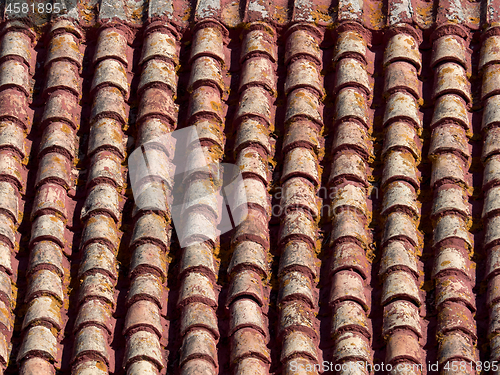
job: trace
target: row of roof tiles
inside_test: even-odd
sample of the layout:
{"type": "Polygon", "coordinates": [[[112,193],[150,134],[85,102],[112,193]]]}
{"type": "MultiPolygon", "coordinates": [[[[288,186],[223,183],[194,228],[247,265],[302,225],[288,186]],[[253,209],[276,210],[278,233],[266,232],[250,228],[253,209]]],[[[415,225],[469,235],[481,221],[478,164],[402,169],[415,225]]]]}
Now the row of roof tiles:
{"type": "MultiPolygon", "coordinates": [[[[485,2],[473,6],[454,3],[437,12],[430,65],[424,65],[419,49],[422,38],[410,2],[389,3],[387,39],[383,47],[384,89],[376,87],[369,66],[375,66],[366,19],[360,17],[367,4],[339,3],[333,63],[336,71],[332,92],[326,92],[322,80],[324,27],[307,10],[322,4],[298,3],[290,10],[296,22],[282,34],[278,23],[268,23],[272,9],[252,0],[245,5],[246,27],[242,33],[237,107],[231,126],[236,130],[233,150],[226,150],[226,123],[230,23],[223,18],[225,4],[200,1],[195,6],[195,26],[185,30],[174,16],[177,4],[151,1],[147,12],[152,19],[164,11],[165,20],[145,25],[139,65],[134,66],[128,3],[100,4],[99,19],[103,24],[97,37],[88,92],[84,92],[85,21],[81,4],[64,19],[55,19],[50,29],[43,90],[38,94],[44,103],[35,141],[38,151],[31,172],[25,167],[28,155],[23,138],[33,131],[31,76],[39,70],[35,64],[35,35],[25,22],[8,21],[4,24],[0,53],[0,143],[1,207],[0,214],[2,330],[0,340],[0,363],[24,374],[54,373],[66,361],[74,374],[104,374],[109,373],[148,374],[165,373],[167,367],[165,347],[178,345],[180,352],[174,370],[184,374],[225,372],[220,366],[221,334],[227,335],[230,372],[264,374],[275,368],[291,375],[293,362],[307,373],[323,360],[323,347],[332,347],[331,359],[337,364],[374,363],[374,330],[369,318],[381,310],[386,364],[425,364],[427,336],[423,262],[419,260],[425,245],[419,224],[422,213],[419,191],[424,188],[419,165],[427,156],[432,162],[430,181],[432,196],[430,246],[434,260],[431,275],[437,314],[438,360],[441,367],[449,362],[478,360],[474,263],[470,259],[475,247],[470,230],[472,210],[468,200],[474,186],[471,172],[472,98],[469,76],[472,71],[469,28],[478,28],[463,15],[483,6],[486,22],[495,25],[495,5],[485,2]],[[148,181],[159,192],[162,210],[149,210],[149,195],[129,213],[122,213],[125,202],[132,200],[126,192],[126,133],[131,123],[136,130],[136,146],[143,145],[184,125],[196,125],[204,151],[211,162],[221,162],[231,151],[242,173],[248,200],[248,217],[232,234],[227,285],[219,285],[217,240],[188,246],[179,252],[178,294],[170,294],[167,288],[172,232],[167,192],[160,183],[148,181]],[[370,188],[373,177],[373,91],[382,92],[384,104],[381,179],[381,231],[376,266],[367,257],[373,239],[370,188]],[[182,32],[192,33],[186,124],[178,124],[178,70],[182,32]],[[79,140],[83,95],[91,97],[84,197],[77,197],[79,140]],[[284,162],[277,182],[283,189],[278,237],[272,240],[270,229],[274,159],[284,162]],[[124,237],[121,229],[130,222],[133,228],[125,251],[130,255],[124,305],[118,302],[120,272],[117,259],[124,237]],[[28,236],[27,290],[21,303],[13,298],[16,282],[21,236],[28,236]],[[429,125],[422,122],[422,70],[433,68],[433,113],[429,125]],[[173,345],[166,320],[170,295],[177,295],[179,343],[173,345]],[[276,144],[274,138],[277,96],[286,96],[283,139],[276,144]],[[331,217],[324,217],[318,190],[326,183],[331,192],[331,217]],[[229,312],[229,329],[221,333],[220,289],[225,289],[224,302],[229,312]],[[324,315],[318,316],[321,304],[329,306],[329,340],[318,330],[324,315]],[[324,123],[323,95],[334,97],[334,120],[324,123]],[[272,337],[269,297],[276,290],[277,336],[272,337]],[[80,199],[81,239],[73,244],[75,202],[80,199]],[[113,339],[123,333],[125,346],[122,363],[116,363],[113,339]],[[278,89],[277,62],[282,61],[286,74],[283,94],[278,89]],[[77,291],[70,304],[71,265],[76,265],[77,291]],[[380,300],[372,300],[374,268],[381,285],[380,300]],[[12,322],[20,303],[26,310],[19,329],[12,322]],[[321,302],[317,280],[327,278],[327,297],[321,302]],[[31,207],[27,234],[21,225],[25,204],[31,207]],[[129,120],[130,104],[135,96],[140,101],[136,118],[129,120]],[[321,245],[320,231],[325,224],[332,228],[328,242],[321,245]],[[323,127],[333,136],[332,149],[324,150],[323,127]],[[279,251],[279,264],[275,275],[267,260],[279,251]],[[285,45],[284,61],[279,58],[276,43],[280,35],[285,45]],[[332,264],[320,273],[318,252],[332,264]],[[10,345],[15,329],[22,334],[19,347],[10,345]],[[72,350],[69,361],[62,358],[69,336],[72,350]],[[271,355],[273,344],[279,347],[279,367],[271,355]],[[129,90],[134,75],[140,80],[136,94],[129,90]],[[325,150],[330,174],[323,176],[325,150]],[[423,127],[431,132],[430,140],[422,139],[423,127]],[[429,143],[428,155],[422,155],[423,143],[429,143]],[[29,173],[37,175],[30,186],[29,173]],[[76,262],[75,243],[81,260],[76,262]]],[[[484,193],[483,217],[487,260],[490,360],[498,360],[497,255],[498,236],[496,114],[498,48],[495,27],[484,33],[479,68],[482,72],[484,193]]],[[[200,222],[210,226],[216,218],[210,205],[197,205],[182,212],[183,230],[176,235],[183,239],[201,238],[200,222]]],[[[185,203],[207,191],[197,174],[185,177],[185,203]]],[[[147,152],[167,165],[169,154],[155,147],[147,152]]],[[[167,169],[157,173],[168,181],[167,169]]],[[[460,373],[472,373],[476,370],[468,367],[460,373]]],[[[352,365],[339,373],[352,373],[352,365]]]]}

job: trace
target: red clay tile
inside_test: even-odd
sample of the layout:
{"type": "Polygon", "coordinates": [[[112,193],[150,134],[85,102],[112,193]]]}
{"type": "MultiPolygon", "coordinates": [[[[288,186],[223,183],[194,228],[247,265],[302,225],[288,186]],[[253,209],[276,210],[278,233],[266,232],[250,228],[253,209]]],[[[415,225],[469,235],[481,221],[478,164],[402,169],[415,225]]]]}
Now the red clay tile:
{"type": "MultiPolygon", "coordinates": [[[[390,0],[385,8],[376,3],[341,0],[336,8],[321,0],[269,4],[198,0],[191,20],[183,12],[186,4],[151,0],[147,7],[123,2],[70,9],[63,19],[52,17],[47,26],[6,12],[0,40],[0,372],[97,374],[118,373],[156,375],[177,371],[181,374],[314,374],[323,359],[345,366],[338,374],[367,374],[356,361],[412,365],[435,359],[441,366],[466,360],[500,358],[498,290],[500,233],[497,197],[499,174],[497,78],[499,64],[497,0],[484,4],[444,1],[428,5],[402,0],[390,0]],[[186,174],[181,191],[186,204],[181,228],[175,228],[168,205],[173,183],[168,177],[171,154],[156,139],[191,124],[196,127],[209,163],[231,162],[241,168],[246,199],[235,202],[250,213],[230,236],[216,236],[217,209],[193,172],[186,174]],[[135,142],[155,161],[154,174],[166,182],[138,181],[147,192],[138,199],[129,189],[127,159],[135,142]],[[14,325],[12,312],[26,311],[24,325],[14,325]],[[176,251],[178,240],[205,240],[176,251]],[[488,314],[489,326],[475,322],[488,314]],[[477,293],[487,285],[486,302],[477,293]],[[483,249],[484,257],[475,257],[477,245],[483,249]],[[480,50],[477,62],[471,55],[480,50]],[[383,328],[371,329],[375,321],[383,328]]],[[[478,372],[467,367],[442,373],[470,374],[478,372]]],[[[392,369],[389,374],[417,374],[421,371],[392,369]]],[[[198,168],[201,159],[190,155],[187,163],[198,168]]]]}

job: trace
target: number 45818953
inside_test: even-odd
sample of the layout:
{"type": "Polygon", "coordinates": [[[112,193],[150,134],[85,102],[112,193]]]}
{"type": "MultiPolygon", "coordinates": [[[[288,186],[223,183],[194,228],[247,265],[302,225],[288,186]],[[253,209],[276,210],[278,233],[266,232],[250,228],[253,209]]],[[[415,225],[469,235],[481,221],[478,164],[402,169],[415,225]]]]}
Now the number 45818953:
{"type": "Polygon", "coordinates": [[[30,13],[37,13],[41,14],[46,13],[60,13],[61,9],[61,4],[57,3],[52,4],[51,2],[46,3],[40,2],[42,3],[35,4],[34,2],[30,4],[26,3],[9,3],[6,7],[5,11],[8,13],[20,14],[21,13],[25,14],[30,13]]]}

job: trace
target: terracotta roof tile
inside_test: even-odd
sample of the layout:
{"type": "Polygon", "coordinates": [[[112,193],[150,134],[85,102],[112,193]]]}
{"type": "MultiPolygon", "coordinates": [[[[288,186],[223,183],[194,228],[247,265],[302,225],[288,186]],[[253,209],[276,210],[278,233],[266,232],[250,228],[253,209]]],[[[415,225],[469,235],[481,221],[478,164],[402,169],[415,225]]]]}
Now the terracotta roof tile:
{"type": "Polygon", "coordinates": [[[401,0],[391,0],[384,6],[372,1],[342,0],[335,6],[325,0],[283,2],[198,0],[195,4],[158,0],[147,3],[67,1],[65,17],[21,15],[6,10],[15,3],[7,0],[0,37],[0,374],[156,374],[317,374],[323,360],[334,363],[338,374],[369,374],[357,362],[393,364],[390,374],[425,374],[413,365],[438,362],[442,373],[470,374],[480,372],[470,368],[447,371],[443,366],[474,360],[500,359],[499,230],[498,187],[500,183],[498,85],[500,63],[497,0],[474,3],[446,0],[431,4],[401,0]],[[219,203],[207,195],[218,191],[216,171],[228,170],[233,163],[242,174],[241,195],[232,203],[248,213],[232,233],[218,233],[219,203]],[[191,171],[172,178],[175,155],[160,139],[187,126],[196,127],[202,153],[190,152],[184,161],[191,171]],[[151,169],[134,177],[132,150],[140,147],[151,169]],[[135,197],[137,184],[145,193],[135,197]],[[208,171],[206,161],[217,167],[208,171]]]}
{"type": "Polygon", "coordinates": [[[363,247],[354,242],[339,242],[335,249],[332,259],[331,266],[331,272],[336,272],[345,269],[352,269],[359,273],[364,279],[368,278],[370,269],[368,259],[367,260],[363,247]]]}

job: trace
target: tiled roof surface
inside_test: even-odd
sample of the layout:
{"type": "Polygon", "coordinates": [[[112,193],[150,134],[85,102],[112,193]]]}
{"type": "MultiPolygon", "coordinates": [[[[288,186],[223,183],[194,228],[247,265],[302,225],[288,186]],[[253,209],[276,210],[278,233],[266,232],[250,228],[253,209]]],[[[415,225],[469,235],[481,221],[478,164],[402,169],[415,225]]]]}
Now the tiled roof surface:
{"type": "MultiPolygon", "coordinates": [[[[336,374],[367,374],[374,372],[355,364],[387,365],[381,374],[479,374],[482,370],[473,361],[500,361],[500,1],[344,0],[247,1],[211,0],[186,1],[60,0],[65,12],[55,15],[14,12],[21,1],[3,0],[3,22],[0,26],[0,373],[30,375],[179,374],[300,375],[321,373],[323,360],[336,374]],[[211,207],[198,204],[182,213],[183,226],[174,227],[167,203],[169,193],[159,181],[149,181],[149,188],[163,193],[135,204],[128,175],[128,156],[136,148],[186,126],[196,126],[208,161],[237,164],[242,174],[247,197],[248,216],[236,229],[218,238],[180,248],[179,237],[195,239],[216,219],[211,207]],[[152,199],[165,209],[150,209],[152,199]]],[[[194,201],[203,190],[198,174],[185,175],[184,202],[194,201]]],[[[158,146],[149,151],[163,168],[156,173],[168,180],[168,153],[158,146]]]]}

